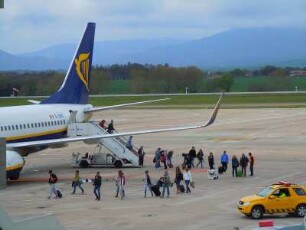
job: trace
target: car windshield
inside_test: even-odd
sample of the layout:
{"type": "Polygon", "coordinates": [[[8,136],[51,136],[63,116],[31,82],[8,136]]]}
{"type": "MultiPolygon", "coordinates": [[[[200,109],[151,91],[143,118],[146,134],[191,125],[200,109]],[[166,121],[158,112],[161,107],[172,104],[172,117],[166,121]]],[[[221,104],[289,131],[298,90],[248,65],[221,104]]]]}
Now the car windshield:
{"type": "Polygon", "coordinates": [[[271,187],[267,187],[265,188],[258,193],[257,195],[262,197],[266,197],[271,194],[271,193],[274,189],[271,187]]]}

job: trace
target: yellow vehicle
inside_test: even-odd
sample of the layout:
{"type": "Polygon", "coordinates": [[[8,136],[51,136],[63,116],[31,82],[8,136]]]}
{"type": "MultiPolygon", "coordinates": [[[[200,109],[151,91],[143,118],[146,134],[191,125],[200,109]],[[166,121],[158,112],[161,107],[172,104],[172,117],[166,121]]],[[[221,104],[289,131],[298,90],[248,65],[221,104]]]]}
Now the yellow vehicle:
{"type": "Polygon", "coordinates": [[[244,197],[240,199],[238,206],[238,210],[242,213],[255,219],[260,219],[265,214],[287,213],[291,215],[294,214],[300,217],[304,217],[306,214],[306,187],[301,185],[292,184],[287,182],[281,182],[272,185],[263,189],[258,194],[244,197]]]}

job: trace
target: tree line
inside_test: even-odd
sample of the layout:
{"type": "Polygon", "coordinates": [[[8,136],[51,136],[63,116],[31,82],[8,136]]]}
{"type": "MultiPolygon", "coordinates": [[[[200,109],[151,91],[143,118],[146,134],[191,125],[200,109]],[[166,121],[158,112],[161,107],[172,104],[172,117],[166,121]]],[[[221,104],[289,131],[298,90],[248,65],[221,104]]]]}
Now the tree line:
{"type": "MultiPolygon", "coordinates": [[[[281,68],[273,66],[266,66],[257,70],[235,69],[231,71],[215,72],[211,72],[205,71],[193,66],[185,67],[172,67],[167,64],[163,65],[143,65],[135,63],[129,63],[125,65],[98,66],[92,67],[92,76],[90,86],[91,94],[106,94],[110,93],[109,88],[119,81],[124,82],[128,86],[121,90],[119,85],[119,93],[184,93],[187,87],[188,93],[196,93],[230,91],[236,78],[255,78],[259,76],[266,76],[267,80],[263,82],[258,82],[251,85],[248,90],[253,91],[285,90],[290,84],[289,72],[297,68],[281,68]]],[[[41,72],[0,72],[0,96],[7,96],[11,95],[13,87],[19,90],[19,95],[26,95],[24,96],[35,95],[42,96],[49,95],[54,92],[59,88],[63,81],[65,73],[57,71],[45,71],[41,72]]],[[[305,70],[306,68],[302,68],[299,70],[305,70]]]]}

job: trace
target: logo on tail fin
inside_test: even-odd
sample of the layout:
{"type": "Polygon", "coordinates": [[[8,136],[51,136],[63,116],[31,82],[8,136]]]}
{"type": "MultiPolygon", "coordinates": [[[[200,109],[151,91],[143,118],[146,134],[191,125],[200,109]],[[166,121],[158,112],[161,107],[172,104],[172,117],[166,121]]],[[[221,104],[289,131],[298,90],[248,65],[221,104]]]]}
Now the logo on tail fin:
{"type": "Polygon", "coordinates": [[[87,89],[88,93],[89,91],[88,85],[89,83],[89,67],[90,69],[89,63],[89,59],[90,53],[82,53],[77,57],[79,58],[75,58],[76,70],[77,74],[81,80],[85,85],[87,89]]]}

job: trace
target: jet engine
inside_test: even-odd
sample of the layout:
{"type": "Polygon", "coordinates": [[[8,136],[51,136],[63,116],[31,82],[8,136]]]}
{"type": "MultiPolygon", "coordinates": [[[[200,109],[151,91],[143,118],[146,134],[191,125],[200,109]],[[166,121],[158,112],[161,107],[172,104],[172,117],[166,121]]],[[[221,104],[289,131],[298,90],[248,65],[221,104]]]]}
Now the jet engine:
{"type": "Polygon", "coordinates": [[[6,167],[7,179],[13,180],[17,180],[18,179],[20,175],[20,171],[21,171],[25,163],[25,161],[23,157],[17,152],[12,150],[7,150],[6,153],[6,167]]]}

